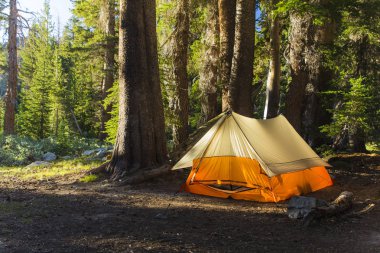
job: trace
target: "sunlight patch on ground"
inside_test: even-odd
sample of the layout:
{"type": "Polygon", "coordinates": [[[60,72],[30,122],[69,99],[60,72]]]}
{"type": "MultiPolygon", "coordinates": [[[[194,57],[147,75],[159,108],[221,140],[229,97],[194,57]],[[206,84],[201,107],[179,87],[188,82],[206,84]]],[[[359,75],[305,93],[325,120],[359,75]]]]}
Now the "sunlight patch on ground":
{"type": "Polygon", "coordinates": [[[99,176],[98,175],[90,174],[92,175],[87,175],[79,179],[80,182],[87,183],[94,182],[98,180],[99,178],[99,176]]]}
{"type": "Polygon", "coordinates": [[[73,160],[65,161],[59,161],[54,163],[49,166],[43,166],[30,168],[26,167],[0,167],[0,176],[6,180],[16,179],[24,181],[31,180],[43,180],[50,179],[56,177],[83,172],[88,170],[101,164],[101,161],[89,161],[78,159],[73,160]]]}

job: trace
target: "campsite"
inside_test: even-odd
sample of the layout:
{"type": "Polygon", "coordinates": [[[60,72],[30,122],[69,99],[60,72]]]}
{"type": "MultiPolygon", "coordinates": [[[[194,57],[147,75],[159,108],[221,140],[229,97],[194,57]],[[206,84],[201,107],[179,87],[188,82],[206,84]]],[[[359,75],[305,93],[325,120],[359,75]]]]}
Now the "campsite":
{"type": "Polygon", "coordinates": [[[378,168],[380,156],[343,156],[335,158],[337,164],[345,165],[334,167],[334,186],[314,193],[312,195],[329,201],[334,199],[341,191],[350,190],[355,193],[354,211],[363,209],[369,202],[377,204],[375,208],[366,214],[350,217],[341,216],[324,219],[305,227],[301,220],[290,220],[286,214],[286,203],[263,203],[248,201],[207,197],[182,192],[174,196],[186,176],[171,175],[142,185],[115,187],[104,181],[85,183],[79,181],[85,172],[74,173],[69,176],[59,176],[42,181],[38,180],[15,180],[12,175],[1,179],[2,191],[0,209],[0,242],[0,252],[378,252],[380,239],[379,228],[380,224],[379,191],[380,174],[378,168]],[[9,195],[11,202],[5,201],[9,195]]]}
{"type": "Polygon", "coordinates": [[[343,252],[380,252],[380,3],[376,0],[0,0],[0,152],[0,253],[87,252],[343,252]]]}

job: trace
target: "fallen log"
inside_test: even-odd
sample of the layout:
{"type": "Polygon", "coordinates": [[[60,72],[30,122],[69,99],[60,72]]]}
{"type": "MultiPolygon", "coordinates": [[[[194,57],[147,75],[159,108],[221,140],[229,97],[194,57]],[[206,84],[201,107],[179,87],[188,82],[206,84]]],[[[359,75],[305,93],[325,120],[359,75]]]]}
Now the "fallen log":
{"type": "Polygon", "coordinates": [[[353,198],[353,194],[352,192],[344,191],[332,202],[325,207],[324,206],[320,207],[317,207],[316,210],[318,212],[320,216],[330,216],[338,214],[343,212],[350,208],[352,205],[353,198]]]}
{"type": "Polygon", "coordinates": [[[353,201],[353,194],[352,192],[344,191],[333,201],[328,204],[327,206],[323,206],[317,207],[310,212],[304,219],[304,226],[308,226],[313,220],[318,219],[325,217],[329,217],[338,215],[346,211],[352,207],[353,201]]]}

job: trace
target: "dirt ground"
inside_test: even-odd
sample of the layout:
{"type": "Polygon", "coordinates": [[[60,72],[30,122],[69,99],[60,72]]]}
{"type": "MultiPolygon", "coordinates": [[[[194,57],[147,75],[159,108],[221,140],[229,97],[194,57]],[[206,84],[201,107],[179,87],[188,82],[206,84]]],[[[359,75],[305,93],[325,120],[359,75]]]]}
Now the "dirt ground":
{"type": "Polygon", "coordinates": [[[290,220],[286,214],[286,203],[263,203],[206,197],[182,193],[174,195],[181,185],[181,175],[172,175],[143,185],[116,187],[104,180],[91,183],[81,183],[77,180],[83,175],[69,175],[54,178],[48,181],[23,181],[16,178],[4,180],[0,177],[0,252],[168,252],[380,252],[380,155],[347,155],[329,159],[335,167],[330,170],[335,185],[310,195],[330,201],[334,199],[344,190],[352,191],[355,196],[354,210],[360,210],[370,203],[374,203],[375,207],[369,212],[356,217],[346,215],[319,220],[306,227],[301,220],[290,220]]]}

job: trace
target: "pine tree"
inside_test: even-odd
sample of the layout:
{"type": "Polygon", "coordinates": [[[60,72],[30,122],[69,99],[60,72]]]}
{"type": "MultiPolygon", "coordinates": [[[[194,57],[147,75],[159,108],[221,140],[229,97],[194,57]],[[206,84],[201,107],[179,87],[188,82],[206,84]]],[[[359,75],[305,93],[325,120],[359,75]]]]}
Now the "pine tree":
{"type": "Polygon", "coordinates": [[[26,42],[26,45],[21,54],[23,61],[21,72],[21,79],[23,83],[21,94],[22,105],[19,114],[18,125],[20,129],[20,133],[37,139],[48,137],[52,131],[50,119],[50,115],[52,108],[52,92],[54,76],[54,45],[51,33],[53,28],[51,22],[49,5],[45,4],[43,15],[39,17],[38,22],[34,25],[30,35],[26,42]]]}

